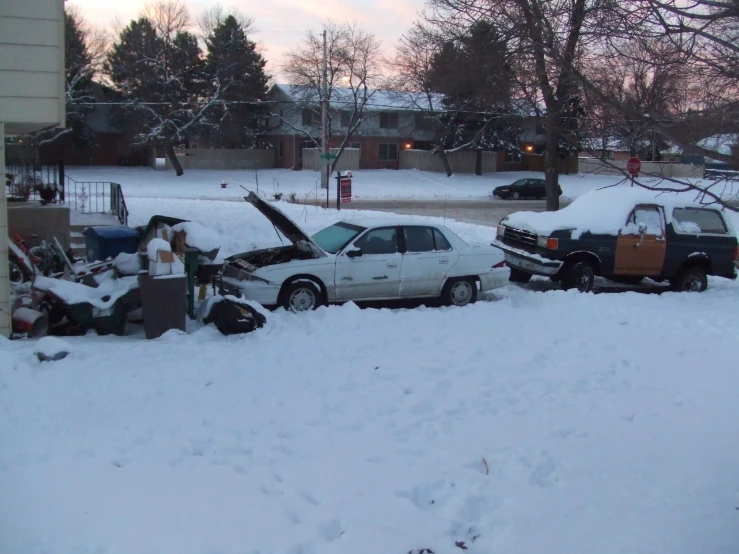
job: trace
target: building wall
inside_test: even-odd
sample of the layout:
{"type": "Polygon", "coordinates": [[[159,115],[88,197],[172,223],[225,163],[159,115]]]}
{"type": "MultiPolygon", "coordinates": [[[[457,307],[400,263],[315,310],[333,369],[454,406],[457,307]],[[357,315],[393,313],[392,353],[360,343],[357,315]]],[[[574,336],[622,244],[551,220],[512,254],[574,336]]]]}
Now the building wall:
{"type": "Polygon", "coordinates": [[[65,121],[64,90],[64,0],[1,0],[0,5],[0,120],[5,123],[5,133],[9,135],[26,133],[58,125],[65,121]]]}

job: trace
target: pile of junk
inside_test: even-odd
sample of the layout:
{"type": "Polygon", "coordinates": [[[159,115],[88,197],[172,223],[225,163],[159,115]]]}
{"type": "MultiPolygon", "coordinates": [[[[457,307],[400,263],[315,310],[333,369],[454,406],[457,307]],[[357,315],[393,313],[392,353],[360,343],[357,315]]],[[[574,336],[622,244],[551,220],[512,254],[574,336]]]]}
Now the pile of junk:
{"type": "Polygon", "coordinates": [[[66,336],[94,331],[101,335],[126,335],[128,323],[142,324],[146,339],[155,339],[171,329],[186,331],[187,318],[207,324],[213,323],[222,333],[228,335],[252,331],[265,325],[266,318],[259,308],[241,299],[217,294],[216,282],[223,266],[218,235],[209,228],[187,220],[158,215],[151,218],[146,226],[134,228],[126,226],[93,226],[85,230],[85,258],[77,259],[55,239],[43,246],[43,261],[37,247],[29,250],[23,243],[9,241],[13,338],[40,337],[48,334],[66,336]]]}

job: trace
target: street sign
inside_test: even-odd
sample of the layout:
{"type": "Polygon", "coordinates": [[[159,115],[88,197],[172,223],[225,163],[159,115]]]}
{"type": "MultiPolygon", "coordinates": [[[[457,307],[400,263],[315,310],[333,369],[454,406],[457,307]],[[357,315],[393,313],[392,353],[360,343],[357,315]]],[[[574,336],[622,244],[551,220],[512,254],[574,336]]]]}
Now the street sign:
{"type": "Polygon", "coordinates": [[[633,157],[628,160],[626,167],[630,175],[634,176],[638,175],[641,169],[641,163],[639,159],[635,157],[633,157]]]}
{"type": "Polygon", "coordinates": [[[337,156],[336,154],[332,154],[328,153],[330,154],[322,154],[320,155],[320,159],[325,160],[332,160],[337,158],[337,156]]]}
{"type": "Polygon", "coordinates": [[[352,180],[350,177],[346,177],[342,176],[339,180],[340,190],[340,197],[341,203],[350,203],[351,201],[352,189],[351,191],[352,180]]]}

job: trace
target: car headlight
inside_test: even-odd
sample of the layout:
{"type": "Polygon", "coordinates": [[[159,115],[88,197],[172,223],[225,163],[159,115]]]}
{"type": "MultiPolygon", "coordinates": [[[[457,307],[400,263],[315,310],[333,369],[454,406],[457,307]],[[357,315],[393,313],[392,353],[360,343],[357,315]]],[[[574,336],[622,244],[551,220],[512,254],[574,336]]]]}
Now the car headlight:
{"type": "Polygon", "coordinates": [[[505,225],[501,224],[498,224],[496,232],[497,237],[499,238],[503,238],[505,231],[505,225]]]}
{"type": "Polygon", "coordinates": [[[537,247],[550,250],[558,250],[558,239],[545,236],[538,236],[537,239],[537,247]]]}

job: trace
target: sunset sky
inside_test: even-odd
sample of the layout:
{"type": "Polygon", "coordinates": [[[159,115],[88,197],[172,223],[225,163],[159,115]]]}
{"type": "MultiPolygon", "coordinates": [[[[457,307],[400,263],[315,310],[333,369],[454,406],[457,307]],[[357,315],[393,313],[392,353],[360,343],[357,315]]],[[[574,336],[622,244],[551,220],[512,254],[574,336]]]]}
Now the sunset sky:
{"type": "MultiPolygon", "coordinates": [[[[391,52],[403,32],[407,30],[419,11],[423,8],[424,0],[227,0],[219,3],[226,9],[232,7],[254,18],[257,33],[252,37],[261,47],[271,73],[276,73],[283,53],[298,44],[308,28],[320,32],[322,21],[328,18],[338,21],[355,21],[368,31],[374,32],[387,52],[391,52]]],[[[116,20],[126,25],[129,20],[137,16],[144,4],[144,0],[112,1],[90,0],[68,0],[68,5],[78,6],[85,19],[95,26],[106,27],[116,20]]],[[[186,0],[192,15],[195,19],[204,9],[216,4],[215,0],[186,0]]]]}

